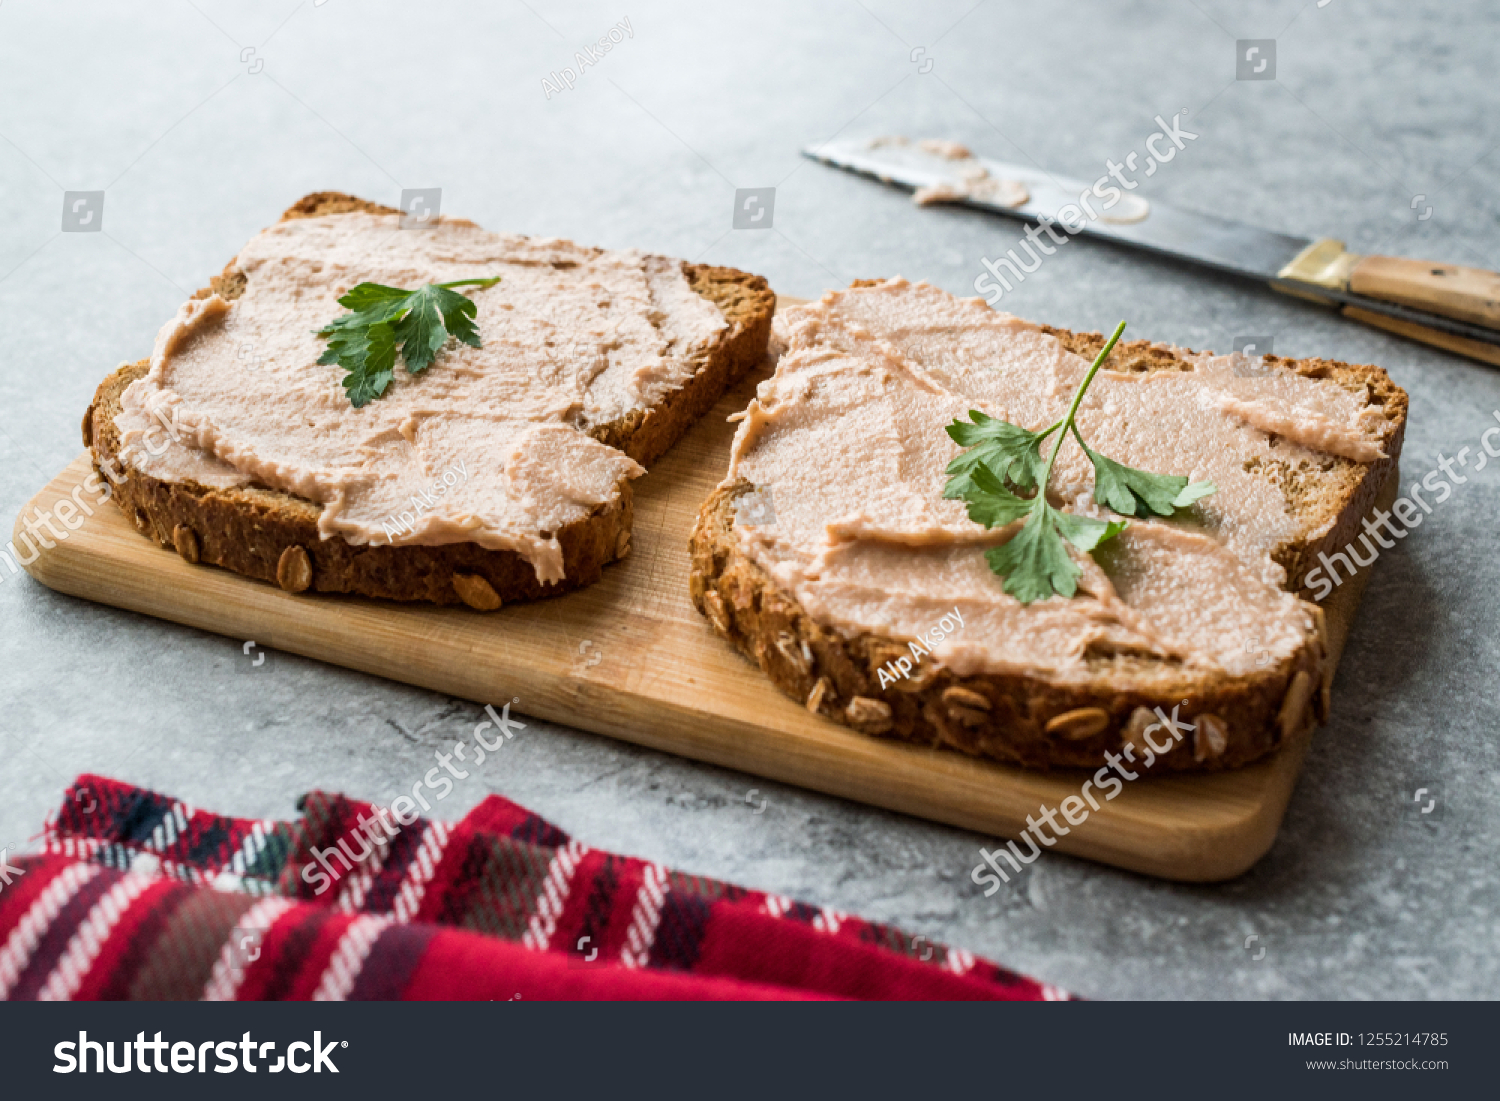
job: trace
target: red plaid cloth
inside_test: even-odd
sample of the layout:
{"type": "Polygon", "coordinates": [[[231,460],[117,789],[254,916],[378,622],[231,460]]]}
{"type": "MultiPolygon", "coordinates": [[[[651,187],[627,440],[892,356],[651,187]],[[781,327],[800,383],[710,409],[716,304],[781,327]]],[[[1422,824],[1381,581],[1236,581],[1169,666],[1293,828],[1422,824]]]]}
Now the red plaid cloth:
{"type": "Polygon", "coordinates": [[[543,819],[494,795],[455,825],[420,818],[405,827],[371,805],[315,791],[302,799],[300,821],[257,821],[223,817],[118,781],[87,775],[78,778],[46,834],[44,854],[15,860],[0,891],[0,999],[986,999],[1041,1000],[1067,995],[969,954],[862,919],[586,847],[543,819]]]}

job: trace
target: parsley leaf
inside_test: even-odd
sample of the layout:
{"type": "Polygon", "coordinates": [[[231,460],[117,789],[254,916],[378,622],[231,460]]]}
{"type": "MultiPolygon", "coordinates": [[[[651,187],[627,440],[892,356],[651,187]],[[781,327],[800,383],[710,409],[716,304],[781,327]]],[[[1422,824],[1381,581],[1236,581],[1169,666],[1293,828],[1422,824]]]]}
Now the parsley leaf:
{"type": "Polygon", "coordinates": [[[1038,492],[1025,525],[1007,543],[986,551],[986,559],[993,571],[1005,578],[1004,591],[1026,604],[1058,594],[1070,598],[1076,593],[1076,581],[1082,572],[1067,551],[1064,539],[1086,553],[1123,531],[1127,525],[1124,521],[1103,521],[1055,509],[1047,503],[1043,494],[1038,492]]]}
{"type": "Polygon", "coordinates": [[[392,380],[396,351],[394,332],[389,324],[383,323],[352,334],[344,347],[357,351],[363,362],[362,367],[345,376],[344,385],[352,405],[358,408],[381,396],[392,380]]]}
{"type": "Polygon", "coordinates": [[[1214,483],[1206,481],[1189,484],[1189,478],[1182,476],[1153,474],[1115,461],[1089,448],[1074,425],[1073,435],[1090,459],[1095,471],[1094,501],[1124,515],[1144,518],[1150,513],[1169,517],[1176,508],[1183,507],[1216,491],[1214,483]]]}
{"type": "Polygon", "coordinates": [[[381,396],[393,379],[397,345],[408,373],[417,374],[429,367],[450,336],[475,348],[481,347],[476,325],[477,303],[450,288],[465,286],[488,287],[499,281],[499,277],[425,285],[414,292],[368,282],[358,284],[337,301],[351,311],[316,332],[329,338],[328,347],[317,362],[325,365],[338,364],[349,372],[343,383],[352,405],[359,408],[381,396]]]}
{"type": "Polygon", "coordinates": [[[970,410],[971,424],[956,420],[945,429],[949,436],[962,447],[971,448],[948,463],[946,472],[951,476],[943,491],[946,499],[964,499],[975,487],[973,472],[980,467],[987,468],[1002,481],[1008,481],[1020,489],[1034,488],[1047,463],[1040,455],[1041,444],[1062,422],[1039,433],[1034,433],[1005,421],[990,417],[979,410],[970,410]]]}
{"type": "Polygon", "coordinates": [[[1033,500],[1019,497],[1004,485],[991,469],[982,464],[975,467],[967,476],[972,482],[972,487],[967,493],[960,495],[945,492],[945,497],[962,497],[965,501],[970,519],[988,528],[1003,526],[1028,514],[1033,506],[1033,500]]]}
{"type": "Polygon", "coordinates": [[[964,500],[971,520],[991,529],[1025,518],[1023,526],[1005,543],[987,550],[985,557],[992,571],[1004,578],[1003,590],[1025,604],[1055,596],[1073,597],[1082,572],[1068,550],[1068,544],[1087,554],[1128,527],[1126,520],[1104,521],[1058,509],[1048,504],[1045,491],[1062,444],[1071,433],[1095,466],[1095,501],[1125,516],[1167,515],[1217,490],[1212,482],[1189,483],[1187,477],[1152,474],[1121,464],[1088,448],[1074,421],[1083,395],[1126,327],[1122,321],[1077,387],[1065,418],[1037,434],[971,409],[969,424],[957,419],[945,429],[955,442],[969,449],[950,462],[944,498],[964,500]],[[1044,440],[1061,427],[1056,444],[1044,461],[1040,449],[1044,440]],[[1031,497],[1022,497],[1011,488],[1036,490],[1031,497]]]}

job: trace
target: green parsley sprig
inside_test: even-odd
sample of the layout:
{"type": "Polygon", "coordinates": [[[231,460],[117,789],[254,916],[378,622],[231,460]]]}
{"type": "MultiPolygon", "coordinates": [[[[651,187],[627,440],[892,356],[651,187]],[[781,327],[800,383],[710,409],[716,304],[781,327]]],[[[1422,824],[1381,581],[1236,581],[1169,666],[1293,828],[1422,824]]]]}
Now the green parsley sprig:
{"type": "Polygon", "coordinates": [[[1004,591],[1026,604],[1056,595],[1072,598],[1081,571],[1067,550],[1067,542],[1087,554],[1125,529],[1127,521],[1103,521],[1054,508],[1046,500],[1046,488],[1064,440],[1070,433],[1089,457],[1095,470],[1094,501],[1128,517],[1166,516],[1216,491],[1212,481],[1189,483],[1188,477],[1154,474],[1121,464],[1087,447],[1075,420],[1083,395],[1127,326],[1122,321],[1104,346],[1075,391],[1066,416],[1038,433],[971,409],[969,423],[957,419],[945,429],[951,438],[966,450],[948,464],[944,498],[964,500],[971,520],[991,529],[1025,518],[1025,524],[1008,542],[985,552],[990,569],[1005,579],[1004,591]],[[1060,433],[1049,455],[1043,459],[1040,446],[1055,432],[1060,433]],[[1021,497],[1015,490],[1035,490],[1031,497],[1021,497]]]}
{"type": "Polygon", "coordinates": [[[397,345],[408,373],[417,374],[428,368],[450,336],[477,349],[481,346],[474,320],[478,310],[475,301],[451,289],[464,286],[488,287],[499,281],[500,277],[424,285],[415,292],[368,282],[358,284],[337,301],[351,311],[316,332],[329,338],[328,348],[317,362],[325,365],[338,363],[350,373],[342,381],[353,407],[359,408],[381,396],[393,378],[397,345]]]}

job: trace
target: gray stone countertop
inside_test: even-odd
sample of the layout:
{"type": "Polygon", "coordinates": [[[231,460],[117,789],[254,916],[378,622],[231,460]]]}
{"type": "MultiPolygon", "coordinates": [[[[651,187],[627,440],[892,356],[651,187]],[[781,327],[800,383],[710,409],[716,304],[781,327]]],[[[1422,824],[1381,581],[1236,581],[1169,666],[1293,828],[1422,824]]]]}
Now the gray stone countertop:
{"type": "MultiPolygon", "coordinates": [[[[1354,249],[1500,268],[1497,202],[1500,10],[1482,3],[1220,2],[665,5],[274,3],[7,3],[0,5],[0,513],[9,518],[80,449],[78,420],[103,374],[144,354],[179,303],[300,194],[334,188],[393,203],[402,188],[442,187],[442,207],[493,228],[659,252],[764,273],[780,293],[812,297],[855,278],[899,274],[969,295],[982,261],[1018,244],[1021,224],[960,208],[916,209],[902,193],[802,160],[797,148],[836,134],[953,137],[984,154],[1093,180],[1180,111],[1194,137],[1137,192],[1301,235],[1341,237],[1354,249]],[[736,188],[776,187],[770,231],[731,229],[736,188]],[[102,232],[59,232],[65,191],[103,191],[102,232]],[[1236,79],[1238,39],[1274,39],[1275,79],[1236,79]],[[619,27],[621,41],[582,69],[574,55],[619,27]]],[[[1333,721],[1318,734],[1273,850],[1251,872],[1228,884],[1182,887],[1051,853],[990,900],[968,877],[985,838],[535,721],[501,763],[460,784],[442,810],[452,817],[497,791],[598,845],[906,926],[1094,998],[1486,998],[1500,990],[1500,752],[1496,752],[1500,478],[1493,466],[1470,477],[1377,564],[1335,687],[1333,721]],[[1438,801],[1426,818],[1410,808],[1417,787],[1438,801]],[[752,786],[769,799],[759,815],[744,800],[752,786]]],[[[284,654],[254,675],[240,672],[240,642],[70,598],[0,569],[0,844],[33,834],[74,774],[103,772],[235,815],[289,816],[298,793],[316,787],[387,800],[430,767],[433,752],[473,728],[478,706],[284,654]]],[[[1127,317],[1131,335],[1224,350],[1245,334],[1271,336],[1277,353],[1383,364],[1412,397],[1403,466],[1407,483],[1478,442],[1500,408],[1500,372],[1366,328],[1290,298],[1085,239],[1063,246],[1006,298],[1003,309],[1067,327],[1106,330],[1127,317]]]]}

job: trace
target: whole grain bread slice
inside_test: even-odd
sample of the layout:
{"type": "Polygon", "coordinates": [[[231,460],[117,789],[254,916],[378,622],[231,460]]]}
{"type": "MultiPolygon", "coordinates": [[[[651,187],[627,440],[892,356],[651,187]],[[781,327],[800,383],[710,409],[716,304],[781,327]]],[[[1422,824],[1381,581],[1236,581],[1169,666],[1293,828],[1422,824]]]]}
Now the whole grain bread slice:
{"type": "MultiPolygon", "coordinates": [[[[258,485],[217,489],[190,482],[165,482],[142,473],[120,455],[120,435],[115,424],[124,390],[149,370],[149,359],[121,367],[102,382],[82,421],[83,439],[93,453],[95,467],[114,484],[114,499],[141,531],[191,562],[212,564],[295,591],[347,593],[395,600],[467,605],[489,611],[506,602],[556,595],[598,581],[604,567],[629,552],[632,513],[630,484],[622,481],[618,499],[556,532],[563,554],[564,581],[543,585],[522,554],[465,543],[438,545],[352,545],[339,538],[323,538],[316,527],[323,506],[297,496],[258,485]]],[[[592,426],[588,434],[649,467],[744,373],[764,359],[776,299],[764,278],[728,268],[691,264],[683,266],[691,288],[722,311],[727,325],[701,353],[692,378],[652,408],[616,422],[592,426]]],[[[340,193],[322,192],[305,196],[284,213],[281,220],[361,212],[397,215],[397,210],[340,193]]],[[[218,294],[232,301],[245,291],[246,279],[231,263],[193,297],[218,294]]]]}
{"type": "MultiPolygon", "coordinates": [[[[816,713],[863,732],[1035,768],[1099,767],[1106,752],[1119,754],[1130,744],[1135,759],[1145,759],[1143,735],[1156,718],[1155,708],[1195,717],[1196,730],[1156,761],[1154,770],[1220,770],[1249,763],[1328,715],[1330,668],[1323,614],[1306,588],[1294,590],[1312,606],[1314,628],[1294,655],[1244,676],[1198,671],[1140,654],[1088,652],[1086,683],[1054,684],[1036,675],[957,675],[937,662],[926,662],[886,691],[879,684],[879,669],[908,653],[907,641],[872,631],[850,636],[823,626],[747,554],[735,530],[736,501],[755,489],[744,479],[718,488],[703,505],[691,538],[690,598],[716,631],[757,664],[778,687],[816,713]]],[[[1379,367],[1328,360],[1266,356],[1267,366],[1331,382],[1363,395],[1383,416],[1383,457],[1367,464],[1323,454],[1317,461],[1278,462],[1260,473],[1281,488],[1299,531],[1272,552],[1296,586],[1320,553],[1342,547],[1360,532],[1360,526],[1397,464],[1405,431],[1408,397],[1379,367]]],[[[1192,351],[1144,341],[1118,344],[1108,363],[1116,371],[1189,370],[1192,351]]],[[[1069,350],[1089,360],[1103,347],[1105,336],[1042,326],[1069,350]]]]}

